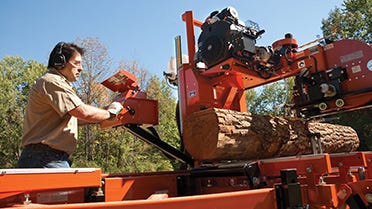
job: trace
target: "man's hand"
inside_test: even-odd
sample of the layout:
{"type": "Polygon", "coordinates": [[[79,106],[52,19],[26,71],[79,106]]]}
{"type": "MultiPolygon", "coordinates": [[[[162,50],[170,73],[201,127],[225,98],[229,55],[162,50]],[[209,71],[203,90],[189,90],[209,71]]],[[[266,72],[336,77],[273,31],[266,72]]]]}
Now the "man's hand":
{"type": "Polygon", "coordinates": [[[112,102],[107,108],[108,111],[112,114],[116,116],[120,113],[123,108],[122,104],[119,102],[112,102]]]}

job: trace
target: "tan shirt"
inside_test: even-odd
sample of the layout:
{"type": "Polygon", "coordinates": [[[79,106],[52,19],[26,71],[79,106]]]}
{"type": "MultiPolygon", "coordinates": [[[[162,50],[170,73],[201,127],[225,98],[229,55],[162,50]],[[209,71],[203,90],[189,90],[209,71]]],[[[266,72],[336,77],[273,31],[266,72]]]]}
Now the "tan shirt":
{"type": "Polygon", "coordinates": [[[76,149],[76,143],[78,135],[78,123],[76,118],[68,114],[69,111],[83,104],[83,103],[76,93],[69,81],[55,69],[49,69],[46,73],[37,80],[30,91],[28,99],[28,103],[26,107],[23,134],[21,146],[25,146],[29,144],[41,143],[46,144],[55,149],[63,151],[70,154],[76,149]]]}

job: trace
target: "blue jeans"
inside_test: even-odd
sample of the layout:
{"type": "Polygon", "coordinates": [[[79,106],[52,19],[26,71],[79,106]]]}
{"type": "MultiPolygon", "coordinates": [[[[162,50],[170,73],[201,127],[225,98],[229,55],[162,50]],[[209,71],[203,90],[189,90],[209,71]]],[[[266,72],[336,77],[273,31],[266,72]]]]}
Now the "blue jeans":
{"type": "Polygon", "coordinates": [[[40,143],[38,144],[32,144],[28,145],[23,149],[20,157],[18,163],[18,168],[70,168],[71,162],[68,154],[62,151],[56,150],[46,145],[40,143]]]}

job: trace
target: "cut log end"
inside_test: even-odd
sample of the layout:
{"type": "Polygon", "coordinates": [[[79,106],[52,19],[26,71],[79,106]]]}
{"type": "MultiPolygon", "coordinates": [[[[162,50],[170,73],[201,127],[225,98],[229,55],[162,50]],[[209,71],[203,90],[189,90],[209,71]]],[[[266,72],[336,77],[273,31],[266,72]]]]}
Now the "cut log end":
{"type": "Polygon", "coordinates": [[[359,140],[355,131],[350,127],[324,123],[307,123],[301,120],[291,120],[280,117],[265,116],[214,108],[201,111],[192,114],[184,121],[183,140],[187,150],[196,160],[247,160],[297,155],[302,154],[310,154],[317,150],[321,150],[328,153],[347,152],[355,151],[359,145],[359,140]]]}

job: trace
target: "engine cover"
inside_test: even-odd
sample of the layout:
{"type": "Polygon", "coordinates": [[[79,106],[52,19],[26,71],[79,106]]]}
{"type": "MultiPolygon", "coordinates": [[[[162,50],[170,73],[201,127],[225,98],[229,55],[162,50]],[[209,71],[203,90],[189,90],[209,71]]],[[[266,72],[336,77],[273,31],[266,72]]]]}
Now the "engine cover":
{"type": "Polygon", "coordinates": [[[243,26],[237,25],[231,22],[224,20],[220,20],[212,24],[205,23],[202,27],[202,32],[198,39],[198,44],[197,61],[205,63],[209,68],[213,66],[222,61],[234,56],[243,57],[248,55],[255,54],[255,38],[251,37],[247,32],[246,34],[246,28],[243,26]]]}

